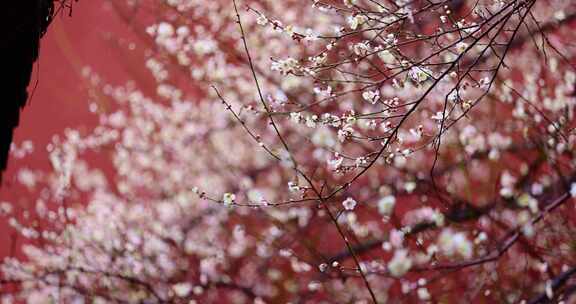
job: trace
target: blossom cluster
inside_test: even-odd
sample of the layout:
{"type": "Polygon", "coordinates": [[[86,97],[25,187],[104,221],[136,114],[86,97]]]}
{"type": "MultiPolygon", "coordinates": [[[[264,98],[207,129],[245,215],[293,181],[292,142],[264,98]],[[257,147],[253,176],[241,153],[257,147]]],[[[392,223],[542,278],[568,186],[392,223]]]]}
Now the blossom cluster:
{"type": "MultiPolygon", "coordinates": [[[[27,259],[8,258],[1,267],[6,281],[20,282],[21,290],[5,299],[24,298],[35,304],[43,300],[148,303],[314,303],[318,302],[357,303],[404,303],[476,301],[516,303],[541,295],[559,300],[561,286],[547,284],[574,266],[574,198],[576,194],[575,72],[569,63],[574,61],[573,33],[568,29],[576,8],[564,1],[375,1],[361,0],[311,1],[236,1],[169,0],[144,2],[153,15],[144,28],[135,28],[150,39],[143,68],[156,81],[155,96],[147,96],[137,84],[94,86],[115,104],[99,112],[100,124],[87,134],[69,129],[49,146],[52,172],[20,171],[16,179],[30,191],[34,207],[21,217],[7,202],[1,209],[17,231],[31,241],[24,249],[27,259]],[[109,155],[113,176],[90,163],[94,152],[109,155]]],[[[13,153],[25,158],[30,145],[25,143],[13,153]]],[[[137,2],[127,1],[115,9],[130,11],[137,2]]]]}

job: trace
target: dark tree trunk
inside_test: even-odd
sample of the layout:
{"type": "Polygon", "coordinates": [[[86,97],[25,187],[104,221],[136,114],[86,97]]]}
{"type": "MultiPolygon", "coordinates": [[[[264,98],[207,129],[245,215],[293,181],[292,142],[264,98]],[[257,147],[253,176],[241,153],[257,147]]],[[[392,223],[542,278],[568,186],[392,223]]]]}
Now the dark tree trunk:
{"type": "Polygon", "coordinates": [[[7,161],[14,130],[18,124],[21,110],[30,96],[27,90],[30,81],[34,63],[38,59],[40,39],[46,30],[53,13],[53,0],[10,0],[3,3],[3,15],[0,19],[0,28],[2,32],[0,40],[0,56],[2,63],[0,89],[0,181],[2,172],[6,169],[7,161]]]}

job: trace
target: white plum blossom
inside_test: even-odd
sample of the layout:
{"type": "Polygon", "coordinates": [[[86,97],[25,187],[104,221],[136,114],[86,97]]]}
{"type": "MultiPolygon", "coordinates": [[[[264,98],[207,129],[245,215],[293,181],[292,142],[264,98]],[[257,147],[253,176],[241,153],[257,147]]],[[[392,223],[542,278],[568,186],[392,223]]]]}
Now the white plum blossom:
{"type": "Polygon", "coordinates": [[[175,294],[179,297],[186,297],[189,295],[193,288],[191,284],[187,282],[183,282],[185,283],[179,283],[172,286],[172,288],[175,294]]]}
{"type": "Polygon", "coordinates": [[[344,161],[344,158],[341,156],[337,154],[333,156],[335,157],[330,157],[327,161],[327,163],[330,169],[333,170],[339,170],[344,161]]]}
{"type": "Polygon", "coordinates": [[[421,223],[433,223],[439,227],[443,226],[445,223],[445,219],[443,213],[436,209],[429,207],[424,207],[407,212],[404,216],[403,224],[408,225],[415,225],[421,223]]]}
{"type": "Polygon", "coordinates": [[[445,228],[441,233],[438,239],[438,245],[442,253],[450,257],[455,256],[459,256],[466,259],[470,259],[473,254],[473,246],[472,242],[468,239],[465,233],[461,232],[455,232],[449,228],[445,228]]]}
{"type": "Polygon", "coordinates": [[[514,186],[516,182],[516,178],[507,171],[504,171],[501,176],[500,185],[501,183],[500,195],[505,198],[509,198],[513,196],[515,191],[514,186]]]}
{"type": "Polygon", "coordinates": [[[410,69],[409,74],[410,78],[415,82],[418,84],[423,83],[427,80],[432,76],[432,72],[429,70],[423,67],[422,67],[415,66],[410,69]]]}
{"type": "Polygon", "coordinates": [[[156,30],[156,33],[161,37],[170,37],[174,35],[175,31],[175,30],[172,24],[165,22],[161,22],[158,26],[156,30]]]}
{"type": "Polygon", "coordinates": [[[342,203],[342,204],[345,209],[346,210],[350,211],[354,210],[357,204],[356,200],[350,197],[347,197],[342,203]]]}
{"type": "Polygon", "coordinates": [[[342,142],[346,141],[354,132],[354,129],[352,125],[350,124],[345,124],[342,128],[338,130],[337,135],[339,141],[342,142]]]}
{"type": "Polygon", "coordinates": [[[282,60],[278,60],[272,63],[271,70],[280,72],[280,73],[285,75],[297,72],[300,68],[300,66],[299,62],[295,59],[290,57],[282,60]]]}
{"type": "Polygon", "coordinates": [[[538,205],[538,201],[528,193],[524,193],[517,198],[517,202],[519,206],[524,207],[528,207],[532,213],[537,213],[539,209],[538,205]]]}
{"type": "Polygon", "coordinates": [[[396,202],[396,198],[392,195],[388,195],[383,197],[378,201],[378,209],[380,214],[386,216],[390,215],[392,212],[394,208],[396,202]]]}
{"type": "Polygon", "coordinates": [[[235,194],[229,193],[225,193],[223,196],[223,203],[228,206],[233,205],[235,202],[236,197],[235,194]]]}
{"type": "Polygon", "coordinates": [[[366,22],[367,18],[366,16],[359,14],[355,16],[350,16],[348,17],[348,21],[349,27],[353,30],[359,29],[358,28],[359,26],[366,22]]]}
{"type": "Polygon", "coordinates": [[[380,97],[380,96],[379,92],[375,90],[376,91],[364,91],[362,94],[363,99],[372,104],[373,104],[377,103],[380,97]]]}
{"type": "Polygon", "coordinates": [[[393,258],[388,262],[387,268],[391,275],[395,277],[401,277],[405,275],[412,267],[412,261],[408,255],[408,251],[405,249],[399,249],[394,252],[393,258]]]}
{"type": "Polygon", "coordinates": [[[257,24],[259,25],[263,25],[261,26],[267,25],[269,21],[268,20],[265,15],[259,15],[257,19],[257,24]]]}
{"type": "Polygon", "coordinates": [[[378,55],[381,60],[385,63],[388,64],[392,64],[394,63],[396,59],[394,55],[389,50],[385,49],[378,51],[378,55]]]}
{"type": "Polygon", "coordinates": [[[431,298],[431,296],[427,288],[423,287],[421,287],[417,289],[417,294],[419,299],[423,301],[429,301],[431,298]]]}

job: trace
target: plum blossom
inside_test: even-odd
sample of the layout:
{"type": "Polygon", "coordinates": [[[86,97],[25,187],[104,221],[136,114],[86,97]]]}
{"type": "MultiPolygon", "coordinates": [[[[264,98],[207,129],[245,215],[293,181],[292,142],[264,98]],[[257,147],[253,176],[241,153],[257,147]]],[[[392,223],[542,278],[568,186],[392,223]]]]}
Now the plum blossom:
{"type": "Polygon", "coordinates": [[[438,245],[442,253],[446,255],[451,257],[456,255],[462,257],[466,259],[470,259],[473,254],[473,245],[471,241],[467,237],[465,233],[461,232],[454,232],[452,229],[446,228],[441,233],[438,239],[438,245]]]}
{"type": "Polygon", "coordinates": [[[345,209],[346,210],[350,211],[354,210],[357,204],[356,200],[350,197],[347,197],[342,203],[342,204],[345,209]]]}
{"type": "Polygon", "coordinates": [[[380,96],[378,91],[366,91],[362,93],[362,95],[363,99],[372,104],[373,104],[377,103],[380,96]]]}
{"type": "Polygon", "coordinates": [[[236,196],[234,195],[236,194],[229,193],[225,193],[223,196],[223,203],[228,206],[229,206],[235,203],[236,196]]]}
{"type": "Polygon", "coordinates": [[[378,201],[378,209],[380,213],[381,214],[386,216],[391,214],[395,205],[396,201],[396,198],[392,195],[388,195],[383,197],[378,201]]]}
{"type": "Polygon", "coordinates": [[[391,275],[395,277],[402,277],[411,269],[412,265],[412,261],[408,255],[408,251],[405,249],[399,249],[394,252],[393,258],[388,262],[387,267],[391,275]]]}
{"type": "Polygon", "coordinates": [[[348,17],[348,21],[349,27],[353,30],[359,29],[358,28],[358,27],[367,21],[367,17],[363,15],[359,14],[355,16],[350,16],[348,17]]]}
{"type": "Polygon", "coordinates": [[[272,63],[271,70],[280,72],[282,74],[286,75],[288,74],[297,72],[300,68],[300,66],[297,60],[293,58],[290,57],[288,58],[276,61],[272,63]]]}

